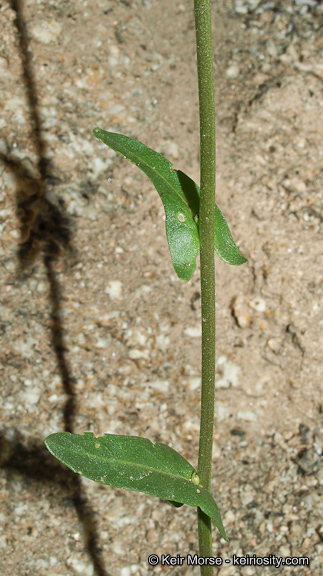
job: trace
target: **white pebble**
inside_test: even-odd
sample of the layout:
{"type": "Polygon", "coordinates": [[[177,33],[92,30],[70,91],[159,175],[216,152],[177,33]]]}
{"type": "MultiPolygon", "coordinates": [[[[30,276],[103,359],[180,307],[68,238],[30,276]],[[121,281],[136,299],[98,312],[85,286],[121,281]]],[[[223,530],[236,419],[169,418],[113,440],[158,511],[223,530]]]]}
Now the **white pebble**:
{"type": "Polygon", "coordinates": [[[282,346],[282,340],[279,338],[272,338],[268,340],[267,345],[274,353],[278,354],[282,346]]]}
{"type": "Polygon", "coordinates": [[[118,63],[119,62],[120,50],[118,46],[114,45],[111,44],[109,47],[110,57],[109,55],[108,61],[111,66],[116,66],[118,63]]]}
{"type": "Polygon", "coordinates": [[[44,292],[45,292],[46,288],[46,283],[42,281],[40,281],[37,286],[37,291],[41,293],[44,292]]]}
{"type": "Polygon", "coordinates": [[[108,294],[112,301],[113,300],[122,299],[122,282],[118,280],[115,281],[110,281],[105,289],[105,293],[108,294]]]}
{"type": "Polygon", "coordinates": [[[217,362],[217,366],[222,377],[222,378],[217,380],[215,387],[218,388],[228,388],[230,384],[235,387],[239,386],[239,375],[241,370],[240,366],[235,363],[231,361],[227,361],[226,356],[220,356],[217,362]]]}
{"type": "Polygon", "coordinates": [[[167,144],[169,156],[170,155],[173,159],[178,159],[179,153],[177,144],[174,142],[170,142],[167,144]]]}
{"type": "Polygon", "coordinates": [[[39,388],[33,387],[35,388],[29,388],[26,390],[20,393],[21,398],[21,402],[34,405],[38,403],[40,398],[40,392],[39,388]]]}
{"type": "Polygon", "coordinates": [[[305,183],[305,182],[300,179],[295,177],[296,178],[290,178],[285,179],[282,183],[283,187],[289,191],[298,194],[302,194],[306,192],[307,191],[307,187],[305,183]]]}
{"type": "Polygon", "coordinates": [[[153,382],[148,382],[144,384],[144,386],[148,386],[158,391],[164,393],[168,393],[169,383],[168,381],[158,380],[153,382]]]}
{"type": "Polygon", "coordinates": [[[35,25],[31,27],[31,33],[36,40],[41,43],[45,44],[49,44],[56,41],[62,29],[61,24],[53,20],[51,21],[43,21],[39,24],[35,25]]]}
{"type": "Polygon", "coordinates": [[[277,58],[278,54],[277,48],[273,40],[269,39],[265,44],[267,53],[268,55],[274,58],[277,58]]]}
{"type": "Polygon", "coordinates": [[[104,159],[106,160],[102,160],[102,159],[98,157],[93,159],[91,169],[92,167],[92,170],[91,177],[95,180],[101,173],[106,171],[112,163],[111,159],[109,158],[104,159]]]}
{"type": "Polygon", "coordinates": [[[236,517],[234,513],[232,513],[234,512],[229,510],[225,515],[223,519],[224,523],[224,525],[228,526],[228,525],[232,524],[236,521],[236,517]]]}
{"type": "Polygon", "coordinates": [[[194,377],[196,378],[191,378],[187,381],[187,385],[189,390],[194,390],[198,389],[201,385],[201,378],[199,377],[194,377]]]}
{"type": "Polygon", "coordinates": [[[141,350],[143,351],[136,349],[131,349],[129,353],[129,357],[134,360],[139,359],[147,359],[149,358],[149,354],[147,350],[141,350]]]}
{"type": "Polygon", "coordinates": [[[33,348],[35,344],[38,344],[38,339],[35,339],[31,336],[27,336],[27,338],[25,341],[21,339],[17,339],[14,344],[14,349],[20,354],[24,357],[29,358],[31,358],[35,353],[34,348],[33,348]]]}
{"type": "Polygon", "coordinates": [[[236,297],[234,299],[232,306],[232,311],[237,323],[241,328],[245,328],[250,326],[251,322],[251,315],[248,307],[244,299],[244,296],[240,294],[236,297]]]}
{"type": "Polygon", "coordinates": [[[144,284],[137,288],[137,289],[135,293],[137,298],[139,298],[145,295],[146,294],[150,293],[152,289],[149,285],[144,284]]]}
{"type": "Polygon", "coordinates": [[[78,559],[74,557],[69,557],[71,558],[68,558],[66,563],[68,567],[72,568],[75,574],[80,574],[83,576],[93,576],[94,571],[93,566],[92,564],[88,565],[85,564],[85,563],[78,559]]]}
{"type": "Polygon", "coordinates": [[[218,389],[222,389],[229,388],[230,384],[228,380],[224,378],[218,380],[216,380],[215,384],[215,388],[218,389]]]}
{"type": "Polygon", "coordinates": [[[232,64],[226,71],[226,76],[229,78],[237,78],[239,75],[239,66],[236,64],[232,64]]]}
{"type": "Polygon", "coordinates": [[[237,419],[250,422],[258,420],[258,415],[256,412],[250,411],[238,411],[237,414],[237,419]]]}
{"type": "Polygon", "coordinates": [[[103,338],[97,337],[97,344],[96,342],[95,347],[100,349],[107,348],[109,347],[109,343],[107,339],[103,338]]]}
{"type": "Polygon", "coordinates": [[[238,14],[246,14],[248,13],[248,9],[244,2],[242,1],[244,0],[235,0],[235,12],[238,14]]]}
{"type": "Polygon", "coordinates": [[[261,298],[256,298],[250,301],[249,302],[249,306],[253,309],[259,312],[265,312],[266,308],[266,301],[261,298]]]}
{"type": "Polygon", "coordinates": [[[219,366],[225,363],[227,359],[228,358],[224,355],[222,355],[218,357],[216,362],[217,366],[219,366]]]}
{"type": "Polygon", "coordinates": [[[35,568],[40,571],[41,570],[45,570],[46,572],[49,567],[49,561],[43,558],[39,558],[35,563],[35,568]]]}
{"type": "Polygon", "coordinates": [[[184,334],[194,338],[199,337],[201,337],[202,333],[201,327],[199,324],[198,326],[192,327],[188,327],[184,329],[184,334]]]}
{"type": "Polygon", "coordinates": [[[280,556],[285,557],[290,557],[291,555],[291,550],[289,546],[287,545],[282,545],[281,547],[280,545],[279,552],[280,556]]]}
{"type": "Polygon", "coordinates": [[[156,337],[156,345],[160,350],[165,351],[166,351],[170,343],[170,339],[169,337],[162,334],[161,334],[156,337]]]}

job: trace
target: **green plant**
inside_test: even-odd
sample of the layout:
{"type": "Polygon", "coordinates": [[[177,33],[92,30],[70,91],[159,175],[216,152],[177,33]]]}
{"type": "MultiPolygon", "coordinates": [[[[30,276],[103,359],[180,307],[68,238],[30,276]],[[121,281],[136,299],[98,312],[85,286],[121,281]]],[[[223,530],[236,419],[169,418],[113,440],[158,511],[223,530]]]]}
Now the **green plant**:
{"type": "MultiPolygon", "coordinates": [[[[202,388],[200,442],[197,472],[182,456],[168,446],[137,437],[106,434],[98,439],[91,433],[76,435],[65,432],[50,435],[45,441],[48,450],[71,469],[99,483],[149,494],[169,501],[177,507],[186,504],[198,508],[198,521],[200,557],[212,557],[211,519],[215,523],[222,537],[227,540],[218,508],[210,492],[214,414],[215,346],[215,284],[214,249],[222,260],[234,265],[243,264],[246,260],[235,245],[224,216],[215,203],[215,126],[212,36],[210,4],[209,0],[195,0],[195,18],[196,28],[200,115],[201,189],[183,172],[173,169],[170,161],[140,142],[126,136],[95,128],[93,135],[140,168],[152,181],[163,203],[166,216],[166,233],[174,269],[181,280],[189,281],[195,271],[197,254],[200,249],[201,273],[202,340],[202,388]]],[[[204,564],[200,569],[204,576],[213,574],[213,566],[204,564]]]]}

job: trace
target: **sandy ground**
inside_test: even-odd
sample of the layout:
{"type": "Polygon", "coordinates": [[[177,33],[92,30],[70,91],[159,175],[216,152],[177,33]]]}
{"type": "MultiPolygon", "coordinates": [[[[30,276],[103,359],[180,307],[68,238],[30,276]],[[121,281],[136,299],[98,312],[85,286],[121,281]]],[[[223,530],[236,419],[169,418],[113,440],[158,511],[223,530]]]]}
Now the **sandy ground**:
{"type": "MultiPolygon", "coordinates": [[[[176,510],[160,500],[99,485],[75,476],[51,457],[42,444],[45,437],[56,431],[132,434],[167,443],[196,465],[198,445],[200,369],[200,305],[199,270],[187,285],[176,277],[166,245],[163,205],[147,177],[95,139],[91,130],[96,126],[137,138],[161,153],[199,182],[198,97],[192,0],[50,1],[0,2],[0,114],[1,320],[1,427],[0,572],[2,576],[122,576],[155,574],[198,575],[198,566],[148,566],[148,554],[197,554],[196,512],[187,506],[176,510]]],[[[217,380],[212,491],[220,508],[230,542],[226,544],[214,530],[214,554],[223,559],[223,566],[214,571],[222,576],[323,575],[323,521],[322,315],[323,274],[322,199],[323,71],[322,4],[314,0],[257,1],[225,0],[212,2],[217,126],[217,201],[248,264],[233,268],[217,259],[217,380]],[[275,567],[233,566],[233,556],[309,557],[310,566],[275,567]]]]}

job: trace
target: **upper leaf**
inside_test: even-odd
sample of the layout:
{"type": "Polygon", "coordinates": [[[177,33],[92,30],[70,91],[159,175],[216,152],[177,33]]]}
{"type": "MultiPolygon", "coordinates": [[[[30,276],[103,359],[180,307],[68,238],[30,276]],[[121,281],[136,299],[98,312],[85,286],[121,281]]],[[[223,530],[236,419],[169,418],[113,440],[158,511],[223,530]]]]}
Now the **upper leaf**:
{"type": "Polygon", "coordinates": [[[188,281],[192,276],[196,268],[196,259],[199,249],[199,238],[198,229],[178,176],[177,171],[172,169],[172,163],[160,154],[138,141],[123,135],[105,131],[96,127],[93,132],[96,137],[114,150],[128,159],[137,166],[150,178],[162,200],[166,216],[166,235],[174,268],[179,278],[188,281]]]}
{"type": "Polygon", "coordinates": [[[106,434],[102,437],[97,438],[91,433],[76,435],[65,432],[53,434],[46,438],[45,443],[49,451],[57,458],[75,472],[99,483],[116,487],[149,494],[163,499],[196,507],[200,507],[214,522],[223,538],[227,539],[225,533],[217,506],[210,492],[190,481],[195,469],[184,458],[173,449],[162,443],[153,443],[147,439],[138,437],[106,434]]]}
{"type": "MultiPolygon", "coordinates": [[[[160,196],[164,206],[166,217],[166,231],[168,243],[174,268],[179,278],[188,281],[192,276],[196,268],[196,258],[200,247],[198,222],[200,202],[200,190],[196,183],[187,175],[181,171],[172,169],[172,163],[160,154],[138,141],[123,135],[95,128],[93,132],[96,137],[114,150],[128,159],[141,169],[151,180],[160,196]]],[[[215,204],[215,250],[220,258],[231,265],[241,265],[247,261],[235,244],[225,218],[220,209],[215,204]]]]}

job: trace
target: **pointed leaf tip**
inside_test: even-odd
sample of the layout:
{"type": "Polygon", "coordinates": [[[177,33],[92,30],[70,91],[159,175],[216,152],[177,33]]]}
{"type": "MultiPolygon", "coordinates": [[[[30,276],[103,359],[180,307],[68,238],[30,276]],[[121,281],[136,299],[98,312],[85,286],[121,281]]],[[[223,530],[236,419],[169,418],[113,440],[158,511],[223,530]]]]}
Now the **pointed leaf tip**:
{"type": "Polygon", "coordinates": [[[248,261],[241,253],[237,247],[234,241],[227,223],[225,217],[217,205],[215,205],[215,250],[220,258],[224,261],[232,265],[241,265],[248,261]]]}
{"type": "Polygon", "coordinates": [[[199,249],[199,238],[198,229],[183,189],[182,182],[176,170],[172,169],[172,163],[163,156],[140,142],[124,135],[106,131],[96,127],[93,132],[96,137],[125,158],[129,160],[142,170],[149,178],[155,187],[163,203],[166,216],[166,233],[173,266],[179,278],[186,281],[190,280],[196,268],[196,259],[199,249]]]}

